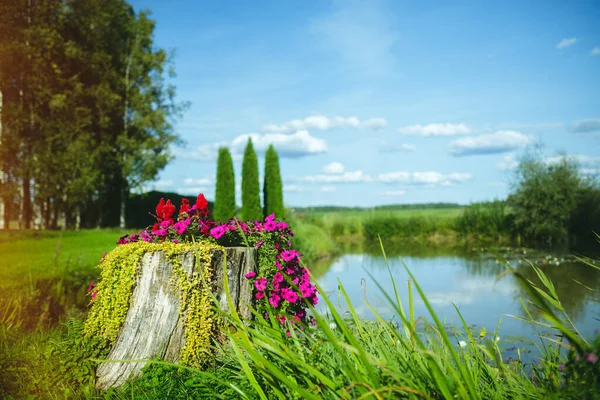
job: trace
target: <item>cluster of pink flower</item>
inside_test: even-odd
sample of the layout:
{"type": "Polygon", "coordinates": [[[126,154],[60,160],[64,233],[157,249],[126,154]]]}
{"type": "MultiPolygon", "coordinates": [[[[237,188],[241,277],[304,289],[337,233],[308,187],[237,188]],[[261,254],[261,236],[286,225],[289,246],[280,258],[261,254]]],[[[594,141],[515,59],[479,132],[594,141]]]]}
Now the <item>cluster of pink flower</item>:
{"type": "MultiPolygon", "coordinates": [[[[176,207],[168,200],[161,199],[156,208],[156,222],[153,226],[134,235],[120,237],[118,244],[126,244],[142,240],[148,242],[161,242],[167,240],[178,243],[190,236],[197,236],[225,245],[243,245],[244,238],[259,250],[259,271],[247,273],[246,278],[252,280],[256,292],[257,308],[268,317],[268,309],[274,309],[278,321],[283,324],[287,319],[286,315],[290,317],[289,321],[293,324],[307,322],[306,304],[316,305],[318,300],[316,287],[311,283],[309,271],[300,265],[301,254],[292,248],[291,238],[294,234],[286,222],[277,220],[274,214],[267,216],[264,221],[252,221],[242,222],[234,218],[225,223],[217,223],[208,217],[208,203],[201,193],[191,208],[188,200],[183,198],[176,223],[172,218],[176,207]]],[[[314,324],[312,316],[309,321],[314,324]]]]}

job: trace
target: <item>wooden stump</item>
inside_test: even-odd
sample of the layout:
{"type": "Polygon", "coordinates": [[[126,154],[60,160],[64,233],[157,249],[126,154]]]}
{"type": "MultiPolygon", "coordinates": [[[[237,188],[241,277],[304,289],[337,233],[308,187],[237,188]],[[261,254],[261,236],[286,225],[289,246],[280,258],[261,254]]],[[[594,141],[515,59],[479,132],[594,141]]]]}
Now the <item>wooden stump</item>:
{"type": "MultiPolygon", "coordinates": [[[[144,254],[132,297],[132,302],[121,330],[106,360],[149,360],[158,358],[172,362],[179,361],[180,351],[184,345],[184,326],[185,314],[180,315],[180,291],[173,283],[173,268],[162,251],[144,254]]],[[[253,305],[252,285],[244,276],[247,272],[256,271],[256,250],[252,248],[236,247],[223,250],[213,250],[211,255],[213,276],[212,289],[222,310],[229,310],[224,288],[223,264],[226,252],[228,282],[231,296],[240,316],[250,319],[251,313],[248,305],[253,305]]],[[[145,362],[109,362],[99,364],[96,374],[96,387],[101,390],[120,386],[128,380],[140,375],[145,362]]],[[[190,253],[180,255],[181,267],[190,277],[195,267],[195,255],[190,253]]]]}

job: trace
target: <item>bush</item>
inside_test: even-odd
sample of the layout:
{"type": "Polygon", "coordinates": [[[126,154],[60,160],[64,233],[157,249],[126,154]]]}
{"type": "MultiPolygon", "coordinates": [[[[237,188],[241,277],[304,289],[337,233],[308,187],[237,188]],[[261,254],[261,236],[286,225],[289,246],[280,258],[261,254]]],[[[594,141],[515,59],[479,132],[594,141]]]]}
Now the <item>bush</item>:
{"type": "Polygon", "coordinates": [[[475,203],[465,208],[462,215],[456,220],[455,227],[456,231],[463,235],[481,235],[489,237],[493,237],[510,233],[511,229],[512,219],[507,216],[505,203],[502,201],[494,201],[487,203],[475,203]]]}

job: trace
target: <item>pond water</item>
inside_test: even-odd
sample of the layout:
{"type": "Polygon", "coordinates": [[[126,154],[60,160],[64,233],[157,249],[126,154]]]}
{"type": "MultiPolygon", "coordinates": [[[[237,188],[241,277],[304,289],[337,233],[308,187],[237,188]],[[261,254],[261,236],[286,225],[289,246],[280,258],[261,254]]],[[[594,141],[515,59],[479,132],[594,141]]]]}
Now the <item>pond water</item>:
{"type": "MultiPolygon", "coordinates": [[[[313,271],[325,293],[341,311],[349,310],[342,297],[338,292],[338,279],[344,287],[355,309],[360,315],[368,319],[374,318],[365,301],[365,292],[368,303],[385,318],[401,322],[392,307],[375,284],[374,278],[392,298],[394,294],[390,272],[397,285],[403,306],[408,310],[408,276],[404,264],[410,269],[438,316],[446,324],[448,332],[463,331],[461,321],[453,305],[457,306],[474,335],[478,335],[482,327],[492,336],[499,324],[499,344],[508,352],[515,352],[517,347],[528,352],[533,349],[539,333],[552,334],[551,330],[518,320],[508,315],[527,318],[520,299],[527,303],[527,294],[511,273],[496,279],[506,268],[495,257],[483,254],[469,255],[452,254],[388,256],[389,272],[384,256],[372,254],[345,254],[326,265],[314,266],[313,271]]],[[[581,333],[587,338],[600,333],[600,271],[562,256],[546,255],[533,261],[551,280],[566,311],[581,333]]],[[[540,284],[532,267],[522,259],[523,254],[509,257],[509,263],[528,279],[540,284]]],[[[422,316],[429,322],[434,322],[413,284],[415,318],[422,316]]],[[[321,301],[317,307],[325,312],[325,302],[321,301]]],[[[533,316],[537,317],[534,307],[529,306],[533,316]]]]}

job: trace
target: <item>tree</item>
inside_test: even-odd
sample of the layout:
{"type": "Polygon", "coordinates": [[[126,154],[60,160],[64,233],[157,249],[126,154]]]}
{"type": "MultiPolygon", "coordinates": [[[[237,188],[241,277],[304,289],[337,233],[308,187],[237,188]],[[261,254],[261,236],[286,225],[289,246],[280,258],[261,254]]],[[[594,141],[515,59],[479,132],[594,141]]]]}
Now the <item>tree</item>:
{"type": "Polygon", "coordinates": [[[271,144],[266,152],[265,159],[264,188],[263,191],[264,215],[269,215],[273,213],[278,217],[284,217],[284,209],[282,183],[280,173],[278,153],[271,144]]]}
{"type": "Polygon", "coordinates": [[[249,139],[244,154],[242,168],[242,203],[241,216],[243,220],[258,220],[263,218],[260,202],[259,185],[258,161],[251,139],[249,139]]]}
{"type": "Polygon", "coordinates": [[[227,147],[220,147],[217,164],[216,190],[215,195],[215,207],[213,215],[215,220],[220,221],[226,221],[235,216],[236,211],[235,196],[235,180],[232,157],[227,147]]]}
{"type": "Polygon", "coordinates": [[[564,156],[549,162],[538,155],[527,154],[520,162],[516,172],[516,182],[514,190],[508,200],[513,212],[516,226],[526,240],[534,242],[542,242],[549,246],[569,243],[578,233],[573,225],[572,221],[575,216],[581,220],[581,212],[589,216],[591,211],[586,205],[592,197],[590,193],[596,192],[597,188],[593,181],[585,178],[580,174],[578,165],[575,161],[564,156]]]}

